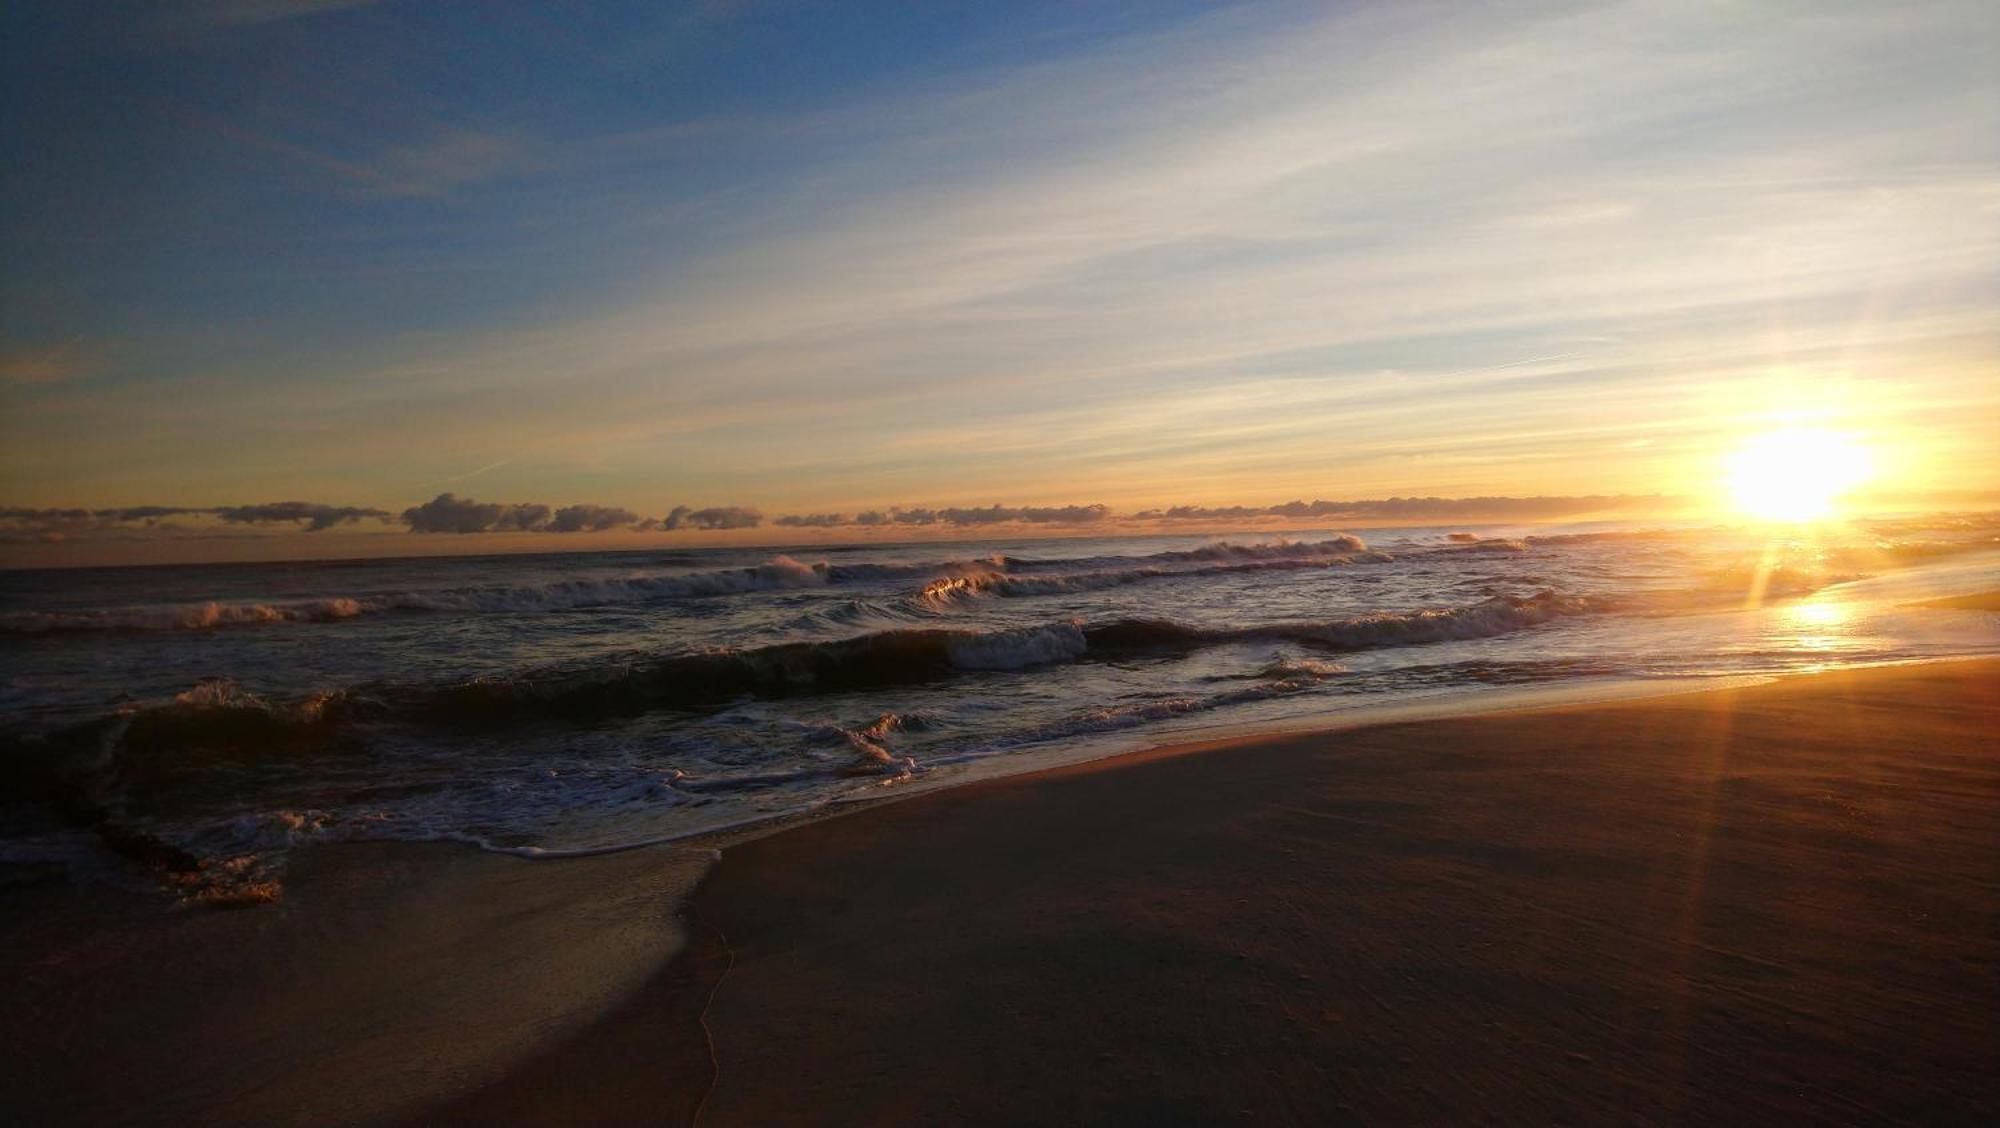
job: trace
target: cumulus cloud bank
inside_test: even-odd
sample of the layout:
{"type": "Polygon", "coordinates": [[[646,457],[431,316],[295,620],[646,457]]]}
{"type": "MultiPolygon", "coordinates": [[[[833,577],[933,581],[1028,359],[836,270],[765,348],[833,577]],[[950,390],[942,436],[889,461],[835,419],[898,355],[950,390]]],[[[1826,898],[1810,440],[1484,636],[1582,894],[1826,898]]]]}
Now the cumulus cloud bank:
{"type": "Polygon", "coordinates": [[[597,532],[646,524],[638,514],[622,507],[591,504],[575,504],[553,509],[546,504],[483,502],[445,492],[426,503],[403,510],[400,520],[414,532],[464,534],[490,532],[545,532],[556,533],[597,532]]]}
{"type": "MultiPolygon", "coordinates": [[[[1468,518],[1543,520],[1594,513],[1652,511],[1673,508],[1680,500],[1656,495],[1595,495],[1555,497],[1396,497],[1358,501],[1295,500],[1279,504],[1218,506],[1179,505],[1120,514],[1103,504],[1051,506],[899,507],[853,513],[828,512],[785,514],[769,519],[773,526],[800,529],[915,527],[978,528],[1011,525],[1082,527],[1116,521],[1159,522],[1346,519],[1441,520],[1468,518]]],[[[660,518],[641,518],[624,508],[589,505],[569,506],[550,515],[546,506],[474,502],[447,493],[402,515],[406,525],[419,532],[539,531],[558,532],[600,531],[628,527],[637,531],[732,530],[759,528],[766,520],[759,510],[738,505],[696,509],[679,504],[660,518]]]]}
{"type": "Polygon", "coordinates": [[[1101,504],[1054,507],[1006,507],[998,504],[982,508],[947,508],[934,511],[926,510],[897,511],[897,520],[914,524],[944,523],[952,525],[969,526],[1012,523],[1047,524],[1086,524],[1102,521],[1110,517],[1110,509],[1101,504]]]}
{"type": "Polygon", "coordinates": [[[403,510],[400,519],[412,532],[461,534],[502,532],[590,533],[626,528],[642,531],[690,529],[720,530],[758,527],[764,518],[758,510],[736,506],[714,507],[696,510],[684,505],[676,506],[662,518],[644,517],[624,507],[582,503],[553,508],[547,504],[518,502],[483,502],[445,491],[426,503],[403,510]]]}
{"type": "Polygon", "coordinates": [[[1440,498],[1436,497],[1397,497],[1358,501],[1297,500],[1265,507],[1245,506],[1208,507],[1185,505],[1140,511],[1132,515],[1135,520],[1204,521],[1276,518],[1302,521],[1320,518],[1438,520],[1475,517],[1502,519],[1544,520],[1585,514],[1671,508],[1678,500],[1659,495],[1590,495],[1570,496],[1440,498]]]}
{"type": "Polygon", "coordinates": [[[752,528],[758,527],[763,519],[761,512],[755,509],[735,506],[714,507],[695,510],[683,505],[674,507],[662,521],[660,527],[670,531],[682,528],[717,530],[752,528]]]}
{"type": "Polygon", "coordinates": [[[814,528],[839,527],[854,523],[852,518],[840,513],[819,513],[815,514],[784,515],[775,519],[773,523],[780,526],[814,528]]]}
{"type": "MultiPolygon", "coordinates": [[[[398,522],[412,532],[429,534],[658,532],[747,530],[761,527],[767,520],[759,509],[743,506],[673,507],[662,517],[647,517],[622,506],[580,503],[557,507],[537,502],[489,502],[446,492],[394,515],[382,509],[291,501],[204,507],[150,505],[110,508],[0,508],[0,543],[27,543],[89,537],[112,538],[188,535],[201,528],[177,523],[177,517],[232,526],[290,525],[310,534],[366,521],[398,522]]],[[[1118,522],[1154,525],[1195,522],[1324,521],[1386,520],[1419,523],[1472,519],[1535,521],[1614,513],[1659,512],[1679,507],[1683,500],[1659,495],[1594,495],[1546,497],[1395,497],[1357,501],[1297,500],[1271,505],[1208,506],[1185,504],[1120,514],[1102,504],[1051,506],[893,507],[883,510],[786,514],[770,519],[771,525],[793,529],[870,529],[908,527],[979,529],[1013,526],[1084,528],[1118,522]]]]}
{"type": "Polygon", "coordinates": [[[641,519],[637,514],[620,507],[579,504],[557,509],[545,528],[551,532],[603,531],[637,524],[641,519]]]}
{"type": "Polygon", "coordinates": [[[172,535],[190,532],[172,518],[213,519],[232,525],[293,524],[313,533],[366,520],[388,521],[391,516],[387,511],[366,507],[324,505],[296,500],[246,505],[193,507],[152,505],[103,508],[61,507],[0,507],[0,539],[10,543],[61,541],[77,537],[126,537],[150,533],[172,535]]]}
{"type": "Polygon", "coordinates": [[[234,524],[303,523],[308,531],[320,531],[366,519],[386,520],[391,516],[384,510],[361,507],[324,505],[295,501],[286,501],[266,504],[218,507],[208,511],[225,522],[234,524]]]}
{"type": "Polygon", "coordinates": [[[1658,495],[1593,495],[1550,497],[1475,497],[1469,498],[1401,497],[1357,501],[1295,500],[1279,504],[1215,506],[1184,505],[1148,509],[1122,515],[1101,504],[1048,507],[995,505],[969,508],[893,507],[887,510],[866,510],[849,517],[839,514],[785,515],[773,523],[789,527],[837,527],[934,526],[977,527],[1010,524],[1084,526],[1119,520],[1153,522],[1351,519],[1444,520],[1474,517],[1493,519],[1545,520],[1596,513],[1655,511],[1676,508],[1681,500],[1658,495]]]}
{"type": "Polygon", "coordinates": [[[427,503],[405,509],[399,519],[414,532],[463,534],[510,531],[533,531],[546,527],[552,512],[547,505],[528,503],[483,503],[445,491],[427,503]]]}

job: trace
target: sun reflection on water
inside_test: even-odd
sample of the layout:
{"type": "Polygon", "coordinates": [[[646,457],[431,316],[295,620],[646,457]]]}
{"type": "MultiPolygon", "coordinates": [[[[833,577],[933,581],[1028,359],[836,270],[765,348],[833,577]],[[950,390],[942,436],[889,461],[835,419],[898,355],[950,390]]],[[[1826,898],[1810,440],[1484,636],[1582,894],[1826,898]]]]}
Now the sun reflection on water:
{"type": "Polygon", "coordinates": [[[1854,606],[1846,601],[1827,599],[1815,599],[1784,606],[1780,611],[1779,628],[1785,635],[1784,642],[1790,647],[1805,653],[1828,653],[1852,648],[1855,643],[1854,630],[1856,614],[1854,606]]]}
{"type": "Polygon", "coordinates": [[[1853,610],[1848,603],[1826,600],[1801,603],[1786,608],[1787,618],[1795,625],[1802,628],[1831,629],[1842,627],[1853,618],[1853,610]]]}

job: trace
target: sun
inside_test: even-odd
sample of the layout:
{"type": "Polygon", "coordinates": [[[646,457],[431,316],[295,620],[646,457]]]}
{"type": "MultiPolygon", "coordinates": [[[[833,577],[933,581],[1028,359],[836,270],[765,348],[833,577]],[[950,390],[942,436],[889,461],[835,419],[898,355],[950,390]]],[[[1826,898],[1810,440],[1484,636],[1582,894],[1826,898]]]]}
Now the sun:
{"type": "Polygon", "coordinates": [[[1737,505],[1747,513],[1765,520],[1799,522],[1814,520],[1831,515],[1839,498],[1871,477],[1872,463],[1868,450],[1851,437],[1824,430],[1792,429],[1763,434],[1749,439],[1728,457],[1729,483],[1737,505]]]}

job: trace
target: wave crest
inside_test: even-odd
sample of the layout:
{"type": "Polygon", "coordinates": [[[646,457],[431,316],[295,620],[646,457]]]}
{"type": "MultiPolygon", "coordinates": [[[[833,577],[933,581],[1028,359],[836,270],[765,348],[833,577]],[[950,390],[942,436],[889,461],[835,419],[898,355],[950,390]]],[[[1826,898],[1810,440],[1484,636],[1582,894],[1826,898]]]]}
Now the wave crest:
{"type": "Polygon", "coordinates": [[[1211,577],[1254,572],[1312,570],[1362,563],[1385,563],[1394,559],[1387,554],[1371,551],[1338,554],[1316,553],[1299,556],[1262,557],[1198,567],[1174,567],[1158,565],[1068,573],[1019,575],[995,570],[962,573],[941,577],[927,584],[917,596],[922,602],[935,606],[956,603],[979,596],[1026,597],[1087,592],[1156,580],[1211,577]]]}
{"type": "Polygon", "coordinates": [[[285,603],[240,603],[213,601],[180,605],[66,612],[13,612],[0,616],[0,633],[33,634],[85,631],[142,631],[207,630],[221,627],[293,622],[333,622],[358,616],[371,609],[361,600],[344,596],[285,603]]]}
{"type": "Polygon", "coordinates": [[[954,667],[967,670],[1014,670],[1030,666],[1070,661],[1082,656],[1089,648],[1083,631],[1076,622],[989,632],[966,632],[954,635],[947,644],[947,656],[954,667]]]}

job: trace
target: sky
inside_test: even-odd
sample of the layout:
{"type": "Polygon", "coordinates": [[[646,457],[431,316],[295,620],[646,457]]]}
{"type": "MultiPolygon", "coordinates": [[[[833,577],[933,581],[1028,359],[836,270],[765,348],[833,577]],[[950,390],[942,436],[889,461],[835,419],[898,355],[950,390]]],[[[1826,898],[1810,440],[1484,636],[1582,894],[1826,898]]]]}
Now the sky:
{"type": "Polygon", "coordinates": [[[1731,447],[1772,427],[1825,428],[1866,445],[1883,495],[2000,499],[2000,15],[1989,2],[1533,4],[572,4],[246,0],[164,3],[16,0],[0,9],[0,501],[34,537],[175,520],[49,519],[47,509],[210,508],[197,523],[313,536],[419,527],[432,500],[620,512],[663,529],[673,509],[797,516],[1090,505],[1111,513],[1401,497],[1707,496],[1731,447]],[[330,523],[251,508],[284,500],[359,513],[330,523]]]}

